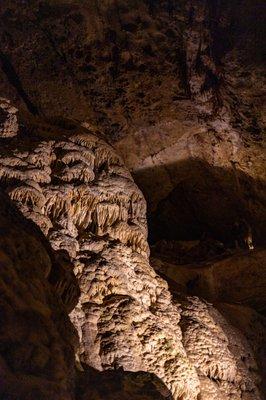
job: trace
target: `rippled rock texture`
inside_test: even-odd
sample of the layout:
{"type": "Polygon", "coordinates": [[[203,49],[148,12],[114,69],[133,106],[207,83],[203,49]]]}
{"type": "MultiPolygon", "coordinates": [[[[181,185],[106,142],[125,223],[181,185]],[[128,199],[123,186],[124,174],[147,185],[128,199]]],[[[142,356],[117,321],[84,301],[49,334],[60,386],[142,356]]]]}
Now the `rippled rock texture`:
{"type": "Polygon", "coordinates": [[[8,101],[2,100],[2,109],[7,121],[11,120],[16,129],[11,135],[8,122],[3,122],[1,129],[1,155],[0,164],[1,186],[27,218],[39,226],[49,241],[60,266],[60,275],[50,274],[50,281],[65,307],[69,312],[80,298],[70,316],[79,333],[80,345],[77,356],[79,369],[93,368],[100,371],[122,368],[126,371],[141,371],[155,374],[167,387],[174,399],[196,400],[199,393],[204,400],[219,399],[241,398],[260,399],[257,387],[259,380],[255,359],[246,339],[238,334],[214,308],[196,298],[178,299],[173,301],[166,282],[157,275],[149,263],[149,248],[147,243],[146,204],[142,194],[112,147],[90,130],[68,120],[59,119],[50,121],[18,114],[8,101]],[[80,287],[80,297],[72,273],[73,269],[80,287]]]}
{"type": "MultiPolygon", "coordinates": [[[[43,284],[53,293],[65,317],[68,312],[78,332],[80,345],[76,357],[81,376],[79,396],[100,399],[141,396],[140,387],[148,398],[169,398],[169,389],[174,399],[229,400],[260,399],[257,389],[262,363],[261,348],[263,344],[262,321],[255,311],[235,305],[217,305],[219,311],[195,297],[188,298],[177,293],[173,300],[166,283],[150,266],[147,236],[145,195],[147,201],[151,243],[160,240],[200,240],[203,236],[223,242],[225,248],[237,242],[231,227],[243,218],[249,226],[255,247],[265,244],[266,211],[265,182],[265,151],[263,134],[264,110],[263,99],[265,78],[263,64],[265,6],[262,1],[196,0],[95,0],[91,1],[53,0],[2,0],[0,6],[0,67],[0,92],[13,101],[0,100],[0,182],[3,189],[26,217],[40,228],[52,247],[48,252],[52,267],[46,267],[43,284]],[[107,142],[106,137],[123,159],[127,166],[107,142]],[[102,372],[89,373],[88,366],[102,372]],[[132,372],[124,375],[121,368],[132,372]],[[130,170],[140,189],[135,185],[130,170]],[[255,334],[248,327],[254,326],[255,334]]],[[[256,279],[261,276],[263,250],[258,252],[212,263],[197,279],[197,270],[180,268],[173,291],[186,292],[188,282],[188,294],[207,296],[210,301],[243,301],[261,311],[265,310],[263,283],[257,288],[256,279]],[[248,268],[255,274],[245,286],[248,268]]],[[[175,267],[166,265],[163,257],[164,266],[174,279],[175,267]]],[[[58,393],[70,387],[63,383],[58,393]]],[[[11,269],[20,267],[16,261],[11,269]]]]}
{"type": "MultiPolygon", "coordinates": [[[[61,256],[72,263],[81,291],[80,300],[71,317],[79,333],[81,345],[79,358],[82,362],[100,370],[122,366],[125,370],[153,372],[167,384],[176,398],[182,395],[186,398],[196,398],[199,388],[199,381],[195,370],[189,361],[181,341],[181,331],[179,326],[180,314],[178,308],[172,304],[167,285],[154,271],[149,265],[146,222],[146,203],[141,193],[113,149],[86,129],[74,127],[56,137],[56,126],[33,124],[27,134],[22,132],[14,138],[3,139],[1,150],[1,173],[3,187],[27,217],[35,221],[46,235],[55,251],[62,252],[61,256]],[[50,138],[43,138],[47,133],[50,138]]],[[[72,302],[75,292],[63,280],[55,287],[67,305],[72,302]]]]}
{"type": "Polygon", "coordinates": [[[258,379],[258,366],[252,348],[242,333],[227,322],[225,318],[211,305],[196,298],[189,297],[181,302],[182,311],[181,326],[183,334],[183,342],[189,358],[194,366],[196,367],[201,384],[200,397],[205,400],[216,399],[240,399],[244,398],[257,399],[261,398],[257,389],[258,379]]]}
{"type": "Polygon", "coordinates": [[[256,244],[265,244],[265,151],[263,134],[265,110],[264,106],[265,78],[263,59],[265,48],[264,32],[265,6],[263,1],[199,0],[143,0],[43,1],[2,0],[0,8],[1,26],[1,70],[0,89],[17,104],[32,113],[48,117],[59,115],[75,118],[94,126],[107,136],[122,156],[147,200],[151,224],[152,239],[198,239],[207,230],[218,239],[229,241],[228,232],[232,224],[241,217],[247,219],[252,228],[256,244]]]}

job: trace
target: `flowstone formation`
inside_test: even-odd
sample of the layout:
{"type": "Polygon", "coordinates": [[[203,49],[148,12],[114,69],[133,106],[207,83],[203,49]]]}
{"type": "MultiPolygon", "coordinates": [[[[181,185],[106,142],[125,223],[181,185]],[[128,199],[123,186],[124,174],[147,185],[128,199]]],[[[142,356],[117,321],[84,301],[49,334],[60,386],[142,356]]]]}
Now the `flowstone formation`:
{"type": "Polygon", "coordinates": [[[122,156],[146,198],[151,222],[151,235],[154,240],[198,240],[206,231],[216,238],[227,242],[231,225],[243,218],[251,225],[255,245],[264,245],[266,236],[265,143],[263,133],[265,126],[265,5],[263,0],[244,0],[240,1],[222,0],[82,0],[30,0],[2,0],[0,7],[0,32],[1,42],[0,65],[0,90],[18,106],[29,110],[33,113],[46,116],[61,115],[91,122],[108,137],[122,156]]]}
{"type": "MultiPolygon", "coordinates": [[[[180,314],[177,307],[173,305],[166,284],[149,265],[148,254],[146,219],[146,206],[144,198],[113,149],[86,129],[70,126],[69,130],[55,127],[48,124],[31,124],[27,129],[26,124],[17,136],[6,138],[5,124],[2,131],[1,156],[1,166],[0,170],[2,186],[26,216],[34,221],[42,230],[49,240],[53,248],[72,262],[81,290],[80,300],[71,317],[79,333],[81,346],[80,361],[99,370],[122,367],[126,370],[153,372],[165,382],[177,400],[181,395],[186,399],[195,399],[199,391],[199,381],[195,370],[189,361],[181,341],[181,331],[179,326],[180,314]]],[[[9,114],[6,101],[3,108],[9,114]]]]}
{"type": "Polygon", "coordinates": [[[53,273],[49,278],[66,307],[71,310],[77,299],[78,291],[70,276],[73,268],[80,287],[79,302],[70,315],[79,335],[80,342],[79,355],[79,368],[85,370],[90,366],[100,371],[121,368],[127,371],[146,371],[159,377],[172,393],[174,400],[196,400],[200,394],[202,400],[247,399],[258,400],[256,363],[244,339],[235,339],[237,332],[232,329],[233,334],[224,331],[224,321],[220,314],[197,299],[187,301],[191,306],[173,301],[166,282],[157,275],[149,263],[149,248],[147,243],[146,204],[142,194],[114,150],[100,136],[72,121],[57,119],[52,122],[25,116],[20,123],[16,110],[4,99],[1,104],[2,111],[0,159],[1,186],[26,217],[35,222],[47,237],[64,272],[54,283],[53,273]],[[238,362],[237,346],[241,347],[242,361],[238,362]]]}
{"type": "Polygon", "coordinates": [[[244,398],[249,399],[261,399],[257,386],[259,384],[258,371],[258,366],[251,347],[243,334],[235,328],[231,326],[221,314],[211,305],[195,297],[180,298],[182,310],[181,327],[183,334],[183,343],[189,358],[192,363],[196,368],[200,381],[201,391],[200,398],[206,400],[225,400],[229,399],[240,400],[244,398]]]}

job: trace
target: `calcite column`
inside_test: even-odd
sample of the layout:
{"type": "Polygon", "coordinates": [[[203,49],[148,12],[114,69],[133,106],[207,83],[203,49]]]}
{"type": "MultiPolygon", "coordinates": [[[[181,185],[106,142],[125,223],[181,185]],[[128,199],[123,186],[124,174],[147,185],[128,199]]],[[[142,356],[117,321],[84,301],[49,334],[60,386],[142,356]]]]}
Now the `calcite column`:
{"type": "Polygon", "coordinates": [[[202,400],[219,400],[248,398],[254,400],[261,399],[257,389],[257,374],[252,371],[257,366],[245,339],[237,340],[238,331],[231,328],[215,309],[196,298],[173,301],[166,282],[158,276],[149,263],[149,250],[147,242],[146,209],[145,199],[120,159],[102,137],[72,121],[60,119],[50,121],[27,117],[21,123],[16,112],[8,102],[2,102],[3,115],[12,122],[14,129],[4,122],[1,126],[0,169],[1,186],[27,217],[40,227],[52,246],[57,269],[46,273],[58,296],[70,314],[79,336],[79,369],[93,367],[97,370],[120,369],[153,373],[164,382],[176,400],[196,400],[200,393],[202,400]],[[73,270],[80,288],[76,287],[73,270]]]}
{"type": "MultiPolygon", "coordinates": [[[[189,361],[181,341],[181,331],[179,325],[180,315],[178,307],[172,304],[171,297],[166,284],[149,265],[149,250],[147,242],[146,205],[144,198],[120,159],[106,142],[88,130],[68,121],[58,120],[56,126],[47,121],[25,118],[22,126],[17,122],[17,131],[7,135],[5,125],[2,126],[0,173],[2,186],[26,216],[35,222],[43,231],[54,249],[56,258],[65,272],[60,279],[53,283],[53,276],[49,277],[66,307],[75,303],[77,292],[68,275],[72,266],[78,280],[81,293],[78,304],[70,315],[78,331],[80,340],[79,358],[84,368],[88,365],[100,370],[122,367],[126,370],[152,372],[162,379],[177,399],[181,396],[188,400],[196,399],[199,389],[199,381],[195,370],[189,361]]],[[[2,104],[8,117],[7,102],[2,104]]]]}

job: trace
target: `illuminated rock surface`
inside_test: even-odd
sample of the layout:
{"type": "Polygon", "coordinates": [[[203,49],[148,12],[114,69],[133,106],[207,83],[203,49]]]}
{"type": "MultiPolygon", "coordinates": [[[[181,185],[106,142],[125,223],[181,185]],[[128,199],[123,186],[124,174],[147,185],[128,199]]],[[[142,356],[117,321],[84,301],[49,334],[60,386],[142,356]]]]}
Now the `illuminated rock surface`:
{"type": "MultiPolygon", "coordinates": [[[[172,391],[176,399],[182,396],[188,399],[196,398],[199,391],[199,381],[195,370],[188,359],[181,340],[181,331],[179,325],[180,313],[178,308],[172,304],[167,285],[151,268],[148,261],[148,253],[146,219],[146,203],[141,193],[111,147],[85,129],[75,127],[61,135],[56,138],[56,127],[50,126],[32,124],[27,135],[23,132],[19,133],[15,139],[4,139],[1,149],[1,168],[2,184],[6,191],[26,216],[34,221],[43,230],[55,251],[64,251],[73,264],[73,268],[80,286],[81,294],[79,303],[70,316],[80,335],[80,361],[99,370],[120,367],[132,371],[145,371],[155,373],[172,391]],[[52,135],[49,139],[37,135],[52,135]]],[[[72,303],[71,295],[76,292],[66,286],[64,281],[56,286],[58,293],[66,298],[72,303]]]]}
{"type": "Polygon", "coordinates": [[[265,117],[264,97],[265,89],[265,77],[263,59],[265,48],[264,32],[265,6],[262,0],[224,1],[186,0],[141,0],[134,3],[130,0],[76,1],[69,0],[39,1],[2,0],[0,10],[1,60],[0,91],[16,105],[37,115],[70,117],[82,121],[104,133],[122,157],[145,196],[151,221],[150,235],[156,240],[165,238],[182,240],[199,239],[206,229],[221,240],[229,240],[230,225],[241,216],[247,219],[252,228],[256,243],[265,244],[266,231],[265,191],[265,149],[263,132],[265,117]],[[235,164],[239,186],[236,182],[232,162],[235,164]]]}
{"type": "MultiPolygon", "coordinates": [[[[20,126],[20,117],[17,113],[19,129],[15,137],[2,135],[0,167],[1,185],[27,218],[31,219],[41,228],[53,247],[55,255],[64,271],[58,281],[52,283],[56,292],[69,311],[76,304],[78,292],[70,270],[72,265],[80,288],[79,302],[70,315],[79,335],[80,343],[78,354],[80,368],[92,367],[97,370],[116,369],[121,367],[127,371],[142,371],[155,374],[170,390],[174,399],[196,399],[199,393],[209,399],[208,392],[216,391],[218,396],[233,396],[237,399],[246,393],[252,399],[260,399],[257,390],[258,376],[254,357],[245,339],[238,336],[217,311],[196,298],[173,302],[166,283],[151,267],[148,260],[149,250],[147,242],[146,205],[144,198],[113,149],[89,130],[63,120],[57,120],[57,125],[38,119],[26,119],[20,126]],[[238,361],[241,353],[244,361],[238,361]]],[[[8,109],[6,101],[3,101],[4,108],[8,109]]]]}
{"type": "Polygon", "coordinates": [[[44,343],[37,324],[31,323],[31,335],[18,336],[15,342],[5,329],[0,341],[0,353],[7,366],[8,385],[4,387],[6,400],[20,394],[19,400],[60,398],[103,400],[161,400],[263,400],[257,388],[265,386],[265,266],[266,208],[265,141],[263,136],[265,79],[263,62],[265,6],[262,1],[148,0],[79,0],[1,0],[0,5],[0,96],[11,100],[0,99],[0,186],[26,217],[43,232],[44,236],[31,225],[28,238],[22,227],[3,213],[3,223],[13,228],[10,241],[3,231],[0,237],[3,249],[3,293],[10,292],[12,311],[8,320],[5,299],[3,305],[4,325],[15,331],[14,315],[21,324],[19,303],[14,303],[18,292],[25,307],[35,313],[35,306],[28,299],[33,279],[39,291],[33,291],[40,306],[49,309],[42,327],[51,326],[44,343]],[[22,266],[15,244],[24,241],[27,248],[23,257],[23,271],[29,271],[31,278],[17,273],[22,266]],[[36,342],[47,347],[47,362],[43,354],[34,359],[36,342]],[[67,313],[76,328],[79,344],[77,351],[74,337],[67,313]],[[148,220],[152,258],[150,263],[146,216],[148,220]],[[21,383],[21,374],[25,374],[29,392],[21,383]],[[246,248],[249,239],[255,247],[254,253],[246,248]],[[51,345],[57,331],[56,352],[51,345]],[[43,380],[36,390],[34,378],[43,380]],[[243,221],[247,230],[236,229],[243,221]],[[77,354],[74,372],[73,351],[77,354]]]}

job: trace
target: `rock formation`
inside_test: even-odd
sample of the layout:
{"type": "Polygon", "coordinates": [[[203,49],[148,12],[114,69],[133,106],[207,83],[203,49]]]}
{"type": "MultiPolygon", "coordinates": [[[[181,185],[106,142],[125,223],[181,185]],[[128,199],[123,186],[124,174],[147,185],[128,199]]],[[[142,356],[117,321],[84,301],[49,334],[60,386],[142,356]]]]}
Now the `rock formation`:
{"type": "Polygon", "coordinates": [[[237,328],[232,327],[221,314],[212,306],[196,298],[187,298],[181,302],[182,312],[181,325],[183,336],[183,342],[190,360],[197,370],[198,375],[200,379],[200,395],[203,400],[220,399],[239,399],[243,398],[258,399],[262,399],[256,386],[259,384],[258,373],[258,366],[252,348],[246,339],[237,328]]]}
{"type": "Polygon", "coordinates": [[[263,63],[265,6],[263,1],[195,0],[142,0],[133,2],[129,0],[75,1],[38,1],[2,0],[0,9],[1,58],[0,87],[3,93],[17,105],[39,116],[69,116],[93,125],[107,136],[122,156],[148,201],[148,209],[151,220],[151,236],[155,240],[164,238],[181,240],[198,239],[206,230],[219,239],[229,241],[230,226],[240,217],[246,217],[253,231],[256,245],[263,244],[265,236],[265,150],[263,137],[265,76],[263,63]],[[237,187],[232,164],[236,168],[240,191],[237,187]]]}
{"type": "MultiPolygon", "coordinates": [[[[19,132],[15,138],[6,138],[4,125],[4,141],[1,148],[1,170],[2,184],[6,191],[26,216],[34,221],[45,233],[55,251],[65,252],[67,259],[71,260],[81,291],[79,302],[71,317],[79,333],[81,346],[79,357],[82,362],[99,370],[122,367],[126,370],[153,372],[166,383],[173,393],[176,399],[183,395],[187,399],[195,399],[199,391],[199,383],[195,370],[189,361],[181,341],[181,331],[178,325],[180,317],[179,311],[171,302],[171,297],[166,284],[149,265],[148,254],[145,200],[119,158],[107,144],[87,130],[73,126],[63,134],[61,127],[59,138],[52,131],[58,129],[47,123],[32,125],[27,132],[19,132]]],[[[64,280],[56,286],[58,293],[72,303],[72,287],[67,286],[64,280]]],[[[3,107],[7,110],[6,101],[3,107]]]]}
{"type": "Polygon", "coordinates": [[[122,368],[127,371],[144,371],[154,374],[162,380],[173,395],[173,399],[196,400],[200,392],[203,400],[210,400],[215,392],[217,399],[246,396],[252,399],[260,399],[257,388],[258,376],[255,370],[255,360],[244,338],[238,338],[233,328],[228,325],[219,313],[198,299],[192,299],[173,302],[166,282],[156,274],[149,263],[149,248],[147,243],[146,204],[142,194],[112,147],[90,130],[72,121],[60,119],[49,121],[18,114],[8,101],[2,100],[2,113],[5,117],[1,126],[1,155],[0,164],[1,186],[26,217],[39,226],[51,244],[54,256],[60,266],[60,273],[46,273],[57,294],[69,312],[77,302],[78,291],[71,271],[76,275],[80,290],[79,301],[70,316],[78,332],[80,343],[78,355],[80,369],[91,367],[97,370],[115,369],[122,368]],[[239,354],[244,355],[240,361],[239,354]]]}
{"type": "Polygon", "coordinates": [[[5,399],[52,398],[92,400],[120,399],[229,400],[262,400],[259,389],[263,389],[265,364],[265,280],[264,253],[266,226],[264,110],[265,79],[263,62],[265,5],[262,0],[135,0],[1,0],[0,5],[0,138],[0,187],[5,193],[0,213],[3,229],[0,233],[3,291],[3,339],[0,343],[1,362],[5,363],[0,376],[8,377],[3,387],[5,399]],[[24,325],[35,318],[29,335],[24,325]],[[20,303],[28,310],[21,317],[20,303]],[[76,348],[74,325],[80,342],[76,348]],[[150,261],[148,240],[152,247],[152,257],[150,261]],[[18,339],[12,336],[18,325],[18,339]],[[14,215],[5,214],[5,210],[14,210],[14,215]],[[74,372],[73,355],[75,351],[76,367],[74,372]],[[146,215],[149,227],[148,239],[146,215]]]}
{"type": "Polygon", "coordinates": [[[182,291],[201,296],[212,302],[231,302],[249,306],[260,312],[265,313],[265,297],[266,279],[264,266],[265,258],[265,249],[258,249],[253,252],[241,251],[236,254],[222,254],[211,259],[199,262],[182,263],[174,262],[168,259],[168,261],[158,258],[154,258],[151,263],[157,272],[161,273],[175,281],[180,287],[182,291]]]}
{"type": "Polygon", "coordinates": [[[72,400],[74,392],[74,351],[77,344],[77,337],[74,329],[65,311],[52,286],[47,279],[48,275],[56,273],[58,267],[53,257],[52,250],[39,229],[22,215],[10,201],[8,197],[1,192],[0,197],[1,202],[0,215],[0,263],[1,267],[0,280],[1,299],[0,304],[0,395],[1,399],[16,400],[14,399],[28,400],[41,399],[72,400]]]}

